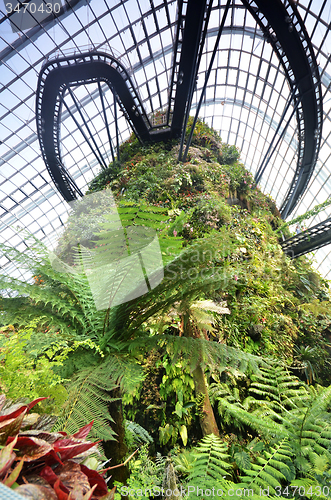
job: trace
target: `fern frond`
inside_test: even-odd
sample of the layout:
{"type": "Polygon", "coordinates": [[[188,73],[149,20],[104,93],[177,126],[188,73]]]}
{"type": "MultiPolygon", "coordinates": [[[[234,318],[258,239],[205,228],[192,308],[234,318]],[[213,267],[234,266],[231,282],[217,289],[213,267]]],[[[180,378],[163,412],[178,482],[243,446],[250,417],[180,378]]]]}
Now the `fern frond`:
{"type": "Polygon", "coordinates": [[[227,445],[222,442],[219,437],[218,437],[213,434],[204,437],[197,447],[195,455],[196,456],[196,460],[193,465],[193,469],[188,477],[188,481],[200,479],[202,480],[206,478],[212,478],[216,481],[220,479],[220,476],[229,475],[229,470],[231,467],[227,460],[229,456],[226,452],[227,450],[227,445]]]}
{"type": "Polygon", "coordinates": [[[258,432],[262,434],[267,438],[272,438],[276,437],[280,439],[288,438],[290,433],[286,427],[276,422],[268,416],[266,414],[262,419],[260,414],[256,415],[248,412],[242,408],[241,408],[236,405],[232,404],[225,399],[224,398],[223,403],[225,414],[229,413],[231,416],[233,421],[238,421],[250,427],[258,432]]]}
{"type": "Polygon", "coordinates": [[[142,444],[149,444],[153,442],[153,439],[149,433],[141,426],[138,423],[131,421],[126,420],[125,423],[126,430],[130,435],[129,441],[131,440],[134,446],[136,447],[141,445],[142,444]]]}
{"type": "Polygon", "coordinates": [[[310,452],[309,457],[310,460],[313,465],[313,470],[315,474],[322,475],[329,468],[330,464],[330,457],[325,454],[321,455],[319,455],[315,453],[311,453],[310,452]]]}
{"type": "Polygon", "coordinates": [[[132,360],[124,356],[113,354],[108,358],[107,365],[109,370],[111,370],[112,376],[111,374],[112,379],[116,381],[123,393],[132,394],[142,382],[145,376],[143,368],[132,360]]]}
{"type": "Polygon", "coordinates": [[[251,468],[248,470],[244,470],[245,475],[241,475],[241,481],[246,484],[248,488],[253,488],[256,493],[261,488],[266,489],[275,496],[277,487],[281,487],[282,482],[291,477],[291,471],[288,465],[283,462],[284,452],[287,459],[290,457],[291,453],[286,440],[282,440],[276,448],[270,447],[270,451],[265,451],[263,456],[257,457],[256,462],[251,464],[251,468]]]}
{"type": "MultiPolygon", "coordinates": [[[[39,323],[55,327],[70,338],[74,336],[98,339],[98,333],[102,331],[103,317],[96,309],[87,278],[84,274],[77,269],[72,273],[57,271],[55,263],[53,267],[48,251],[39,243],[34,246],[34,253],[29,249],[27,256],[11,249],[3,249],[5,254],[15,260],[16,266],[20,265],[30,271],[31,275],[39,276],[41,281],[37,284],[6,276],[0,276],[0,289],[6,290],[9,294],[13,293],[22,298],[23,307],[19,308],[12,307],[11,301],[5,298],[1,299],[5,306],[6,318],[10,323],[22,326],[34,318],[39,318],[39,323]]],[[[53,256],[53,261],[57,257],[53,256]]]]}
{"type": "Polygon", "coordinates": [[[64,430],[69,433],[73,434],[81,427],[94,420],[94,424],[91,431],[91,435],[95,438],[105,440],[115,439],[115,434],[111,428],[112,418],[109,412],[108,407],[109,403],[116,400],[112,397],[111,392],[120,385],[129,387],[141,381],[142,374],[139,367],[130,367],[131,363],[119,359],[119,357],[111,356],[101,364],[93,366],[80,370],[69,382],[66,387],[68,392],[68,398],[63,407],[62,413],[56,423],[55,430],[64,430]]]}
{"type": "Polygon", "coordinates": [[[104,374],[104,363],[98,367],[90,367],[82,370],[68,383],[67,388],[69,396],[63,407],[62,412],[56,423],[54,430],[63,430],[71,434],[77,432],[79,428],[94,420],[94,424],[91,431],[91,435],[95,439],[111,440],[115,439],[115,435],[110,426],[113,421],[108,409],[108,404],[116,399],[110,397],[110,392],[117,387],[116,383],[110,379],[110,373],[104,374]]]}
{"type": "Polygon", "coordinates": [[[242,451],[234,453],[234,458],[239,469],[244,470],[246,469],[247,470],[251,468],[251,462],[250,457],[248,453],[244,451],[242,451]]]}
{"type": "Polygon", "coordinates": [[[263,358],[241,351],[238,349],[219,343],[200,338],[175,337],[170,335],[161,335],[163,336],[145,337],[139,337],[131,342],[129,348],[131,352],[133,352],[149,350],[157,346],[164,346],[167,352],[172,358],[174,362],[182,357],[188,358],[189,366],[192,371],[196,368],[199,363],[204,367],[208,367],[210,371],[221,372],[228,367],[232,367],[242,373],[249,368],[253,372],[257,372],[260,365],[264,363],[263,358]],[[189,359],[187,353],[190,353],[189,359]]]}
{"type": "Polygon", "coordinates": [[[297,406],[297,404],[302,402],[308,395],[303,383],[296,377],[289,373],[285,367],[273,363],[268,366],[262,367],[259,373],[255,374],[250,389],[250,393],[259,396],[263,398],[263,405],[268,406],[278,411],[282,408],[292,408],[297,406]]]}
{"type": "Polygon", "coordinates": [[[186,249],[168,265],[164,269],[164,276],[162,283],[144,295],[140,294],[139,299],[133,300],[129,303],[123,303],[112,311],[112,327],[118,331],[125,331],[133,334],[137,332],[144,322],[148,321],[151,317],[165,313],[171,309],[174,303],[186,301],[191,304],[209,291],[224,288],[228,280],[228,276],[220,257],[220,248],[223,256],[227,255],[232,247],[227,234],[220,233],[210,238],[205,238],[186,249]],[[191,272],[193,268],[194,276],[190,280],[185,279],[185,273],[191,272]]]}
{"type": "Polygon", "coordinates": [[[227,492],[236,489],[237,485],[230,481],[229,478],[232,467],[228,460],[229,456],[227,453],[227,445],[214,435],[210,434],[201,441],[193,454],[195,457],[195,461],[190,463],[188,469],[190,473],[184,486],[185,490],[188,488],[190,498],[196,499],[200,498],[208,489],[214,492],[213,496],[228,498],[227,492]]]}
{"type": "MultiPolygon", "coordinates": [[[[322,494],[323,488],[319,482],[309,477],[304,477],[302,478],[293,480],[290,485],[289,490],[293,492],[297,491],[301,497],[305,496],[306,497],[313,500],[329,498],[329,495],[326,496],[322,494]]],[[[329,486],[326,491],[330,491],[329,486]]]]}

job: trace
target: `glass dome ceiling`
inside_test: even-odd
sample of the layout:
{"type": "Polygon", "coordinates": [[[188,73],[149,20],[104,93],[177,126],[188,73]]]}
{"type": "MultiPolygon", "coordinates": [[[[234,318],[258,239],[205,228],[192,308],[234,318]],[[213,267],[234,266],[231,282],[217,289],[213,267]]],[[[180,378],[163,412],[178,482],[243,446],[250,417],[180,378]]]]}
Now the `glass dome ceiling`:
{"type": "MultiPolygon", "coordinates": [[[[0,118],[0,239],[20,249],[25,249],[24,234],[17,232],[17,227],[24,228],[51,245],[61,232],[67,217],[68,207],[52,181],[42,157],[37,132],[35,113],[38,76],[45,60],[94,49],[106,52],[118,59],[130,74],[146,111],[150,117],[158,110],[167,108],[173,91],[172,76],[176,42],[178,8],[188,2],[176,0],[33,0],[25,3],[0,0],[0,118]]],[[[232,0],[218,47],[199,114],[206,122],[219,131],[223,141],[236,145],[241,151],[241,159],[252,174],[257,173],[274,135],[279,142],[267,166],[260,182],[263,191],[270,194],[280,207],[291,183],[297,164],[298,138],[297,122],[289,110],[283,123],[281,117],[291,92],[283,67],[257,23],[240,0],[232,0]]],[[[323,103],[323,126],[320,151],[315,169],[305,193],[288,219],[301,214],[329,198],[331,182],[331,91],[331,0],[301,0],[294,2],[311,40],[320,73],[323,103]]],[[[73,88],[74,98],[69,99],[61,115],[61,155],[66,168],[82,192],[87,189],[87,184],[100,169],[99,163],[80,130],[86,121],[106,164],[113,160],[97,82],[73,88]],[[75,105],[75,99],[79,104],[79,111],[75,105]]],[[[190,113],[195,114],[227,1],[213,0],[190,113]]],[[[102,85],[103,99],[111,138],[114,145],[116,135],[115,118],[116,112],[120,143],[128,137],[131,129],[124,115],[115,107],[112,92],[102,85]]],[[[315,252],[319,272],[331,279],[331,243],[315,252]]],[[[331,207],[308,220],[309,227],[331,216],[331,207]]],[[[0,264],[6,272],[13,272],[10,263],[0,256],[0,264]]]]}

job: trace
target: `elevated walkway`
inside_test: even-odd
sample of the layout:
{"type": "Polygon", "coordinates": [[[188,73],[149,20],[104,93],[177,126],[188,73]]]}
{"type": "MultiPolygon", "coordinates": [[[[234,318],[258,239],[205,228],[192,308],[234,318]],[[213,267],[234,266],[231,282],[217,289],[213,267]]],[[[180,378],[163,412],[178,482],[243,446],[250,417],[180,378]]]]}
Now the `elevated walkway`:
{"type": "MultiPolygon", "coordinates": [[[[178,25],[174,49],[174,61],[170,87],[167,119],[161,128],[157,128],[151,123],[129,72],[119,60],[105,52],[96,51],[80,52],[46,61],[39,75],[36,104],[37,128],[40,145],[46,166],[56,186],[66,201],[70,201],[83,195],[62,162],[60,147],[61,110],[65,104],[65,97],[70,93],[73,100],[72,88],[94,82],[98,84],[106,125],[107,122],[100,82],[106,83],[114,94],[116,100],[131,127],[141,142],[165,140],[182,135],[183,142],[187,120],[212,8],[212,0],[180,0],[178,25]]],[[[297,12],[295,5],[287,0],[274,0],[270,2],[263,0],[241,0],[256,20],[281,62],[291,91],[291,97],[288,102],[287,111],[292,108],[292,115],[296,115],[298,130],[298,160],[294,175],[280,210],[283,218],[288,216],[302,197],[314,170],[319,150],[322,126],[322,104],[319,72],[312,46],[304,25],[297,12]]],[[[84,120],[84,129],[78,123],[73,113],[70,114],[86,139],[101,166],[105,167],[104,161],[92,135],[89,138],[85,131],[89,127],[84,120]]],[[[273,153],[270,146],[270,151],[257,172],[256,180],[260,179],[273,153]]],[[[77,103],[75,103],[82,119],[84,119],[77,103]]],[[[283,118],[287,115],[284,109],[283,118]]],[[[275,138],[280,131],[276,130],[275,138]]]]}
{"type": "MultiPolygon", "coordinates": [[[[36,104],[37,132],[45,164],[56,186],[66,201],[71,201],[83,195],[63,164],[60,149],[60,134],[61,112],[64,102],[65,93],[72,91],[70,87],[102,82],[106,83],[117,98],[122,110],[135,133],[141,141],[148,141],[150,137],[149,132],[150,124],[138,94],[127,71],[119,61],[109,54],[97,51],[91,51],[83,53],[78,52],[74,54],[49,60],[43,66],[38,81],[36,104]]],[[[84,136],[93,150],[93,137],[91,133],[91,137],[84,136]]],[[[101,165],[103,160],[100,153],[99,160],[101,165]]],[[[103,94],[100,85],[100,94],[103,94]]]]}
{"type": "Polygon", "coordinates": [[[284,240],[281,244],[283,250],[290,258],[295,258],[318,249],[330,243],[331,243],[331,218],[329,218],[324,221],[288,239],[284,240]]]}

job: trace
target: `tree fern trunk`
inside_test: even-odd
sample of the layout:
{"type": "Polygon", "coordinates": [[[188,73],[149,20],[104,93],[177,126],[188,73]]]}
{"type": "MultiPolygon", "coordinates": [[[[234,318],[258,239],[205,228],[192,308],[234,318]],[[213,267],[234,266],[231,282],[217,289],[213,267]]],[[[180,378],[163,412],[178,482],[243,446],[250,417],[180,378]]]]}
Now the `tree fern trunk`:
{"type": "MultiPolygon", "coordinates": [[[[203,435],[203,437],[212,433],[219,437],[219,431],[212,406],[211,406],[206,379],[200,362],[192,373],[195,389],[195,394],[198,399],[203,398],[200,408],[199,415],[200,424],[203,435]]],[[[196,338],[193,326],[190,317],[190,312],[189,309],[186,313],[182,315],[182,328],[184,336],[196,338]]]]}
{"type": "Polygon", "coordinates": [[[200,425],[202,430],[203,436],[208,435],[212,433],[219,437],[219,432],[212,406],[211,405],[208,393],[208,389],[204,373],[200,364],[196,368],[192,373],[195,387],[195,392],[197,397],[204,397],[203,401],[199,409],[199,413],[200,425]]]}
{"type": "MultiPolygon", "coordinates": [[[[119,389],[114,389],[112,396],[119,399],[109,404],[109,411],[114,421],[112,428],[117,434],[117,441],[105,441],[103,444],[104,451],[107,458],[111,458],[111,462],[109,466],[119,465],[119,464],[123,463],[128,451],[125,441],[125,424],[121,397],[122,395],[119,389]]],[[[115,480],[125,483],[129,475],[128,466],[123,466],[113,469],[111,472],[112,477],[111,479],[112,485],[115,480]]]]}

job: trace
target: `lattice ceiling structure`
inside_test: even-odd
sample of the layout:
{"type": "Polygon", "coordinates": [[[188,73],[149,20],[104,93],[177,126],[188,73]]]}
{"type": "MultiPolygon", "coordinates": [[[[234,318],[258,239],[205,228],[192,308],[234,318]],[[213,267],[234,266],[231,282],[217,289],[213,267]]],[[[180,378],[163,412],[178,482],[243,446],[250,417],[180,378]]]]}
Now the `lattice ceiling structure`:
{"type": "MultiPolygon", "coordinates": [[[[24,236],[15,229],[23,227],[52,246],[61,233],[68,214],[68,206],[54,184],[41,154],[36,122],[36,90],[40,71],[47,61],[81,52],[102,51],[119,61],[129,74],[148,118],[157,111],[167,109],[180,75],[173,75],[173,68],[178,58],[178,13],[187,6],[187,1],[168,0],[31,0],[15,9],[18,0],[8,2],[0,0],[0,227],[1,240],[23,250],[26,246],[24,236]]],[[[260,184],[263,191],[270,194],[279,206],[283,204],[297,168],[300,137],[292,101],[286,109],[292,91],[282,65],[274,50],[273,45],[242,0],[232,0],[225,19],[226,0],[214,0],[211,4],[211,14],[206,28],[191,106],[191,115],[196,111],[221,23],[225,20],[199,113],[200,117],[217,130],[224,141],[237,146],[241,151],[241,160],[254,175],[258,172],[272,142],[275,149],[261,177],[260,184]]],[[[60,147],[63,164],[81,192],[85,192],[88,183],[101,168],[93,150],[98,150],[106,164],[113,160],[109,136],[115,141],[116,131],[120,142],[129,137],[131,128],[124,114],[115,106],[112,92],[103,85],[101,98],[97,81],[74,87],[60,115],[60,147]],[[92,133],[95,146],[91,149],[82,132],[86,124],[92,133]]],[[[289,219],[301,214],[327,199],[330,194],[331,180],[331,33],[331,0],[299,0],[294,3],[311,41],[320,78],[323,109],[323,125],[317,162],[305,193],[290,214],[289,219]]],[[[316,251],[317,267],[324,276],[331,278],[331,244],[316,251]]],[[[306,224],[312,226],[331,216],[329,207],[306,224]]],[[[13,272],[10,263],[0,256],[0,264],[6,272],[13,272]]],[[[290,17],[287,21],[290,32],[292,24],[290,17]]]]}

